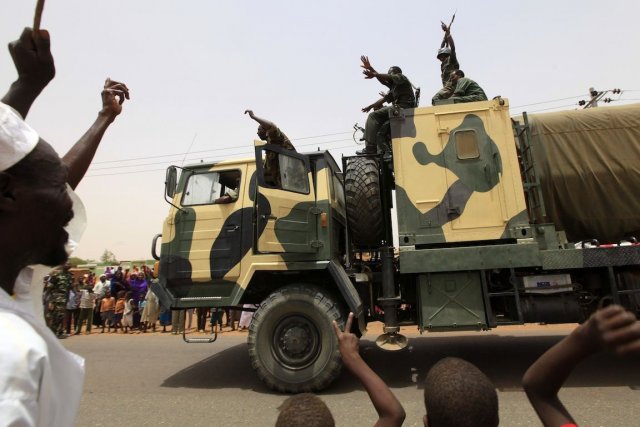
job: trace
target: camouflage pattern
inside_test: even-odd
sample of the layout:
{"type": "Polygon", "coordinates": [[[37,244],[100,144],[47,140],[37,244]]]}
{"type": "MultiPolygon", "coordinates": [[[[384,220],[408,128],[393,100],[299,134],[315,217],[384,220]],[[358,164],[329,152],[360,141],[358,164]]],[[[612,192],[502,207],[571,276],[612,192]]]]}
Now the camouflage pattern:
{"type": "Polygon", "coordinates": [[[65,314],[65,310],[68,299],[69,291],[73,284],[73,275],[69,272],[62,271],[50,278],[45,289],[46,294],[47,308],[45,315],[46,322],[52,332],[58,336],[63,333],[63,326],[65,314]]]}
{"type": "Polygon", "coordinates": [[[466,77],[461,77],[458,81],[454,90],[452,97],[454,103],[462,103],[469,102],[486,101],[487,97],[485,93],[481,87],[474,81],[466,77]]]}
{"type": "MultiPolygon", "coordinates": [[[[281,186],[281,180],[278,159],[277,155],[272,152],[268,152],[266,155],[264,164],[265,178],[269,183],[277,187],[281,186]]],[[[294,147],[286,135],[278,128],[274,127],[267,131],[267,143],[277,145],[292,151],[296,151],[294,147]]]]}
{"type": "Polygon", "coordinates": [[[441,78],[443,87],[447,87],[447,84],[451,82],[451,73],[456,70],[460,68],[460,66],[454,49],[451,53],[444,61],[441,62],[441,78]]]}
{"type": "Polygon", "coordinates": [[[528,224],[528,217],[522,214],[525,210],[524,193],[520,182],[519,169],[507,103],[500,105],[498,101],[472,104],[469,108],[462,105],[449,105],[404,111],[404,116],[392,120],[392,130],[400,245],[408,245],[498,239],[502,237],[508,224],[511,229],[528,224]]]}
{"type": "MultiPolygon", "coordinates": [[[[345,223],[344,195],[341,180],[336,173],[340,169],[328,152],[315,152],[307,155],[315,166],[313,171],[307,174],[309,193],[300,193],[259,185],[257,169],[264,173],[265,168],[261,165],[257,168],[255,159],[248,159],[193,166],[197,173],[231,170],[240,170],[241,176],[238,201],[233,204],[220,205],[182,206],[183,195],[190,172],[183,173],[173,201],[181,210],[172,208],[164,224],[160,261],[159,284],[153,288],[163,302],[175,308],[200,307],[217,307],[260,302],[246,299],[244,292],[261,272],[272,272],[328,270],[332,257],[345,249],[337,247],[338,241],[332,233],[338,222],[345,223]],[[324,213],[325,225],[319,220],[324,213]]],[[[344,291],[351,301],[350,307],[357,315],[364,329],[362,307],[356,292],[344,291]]],[[[267,284],[274,290],[283,284],[275,279],[267,284]]],[[[265,145],[265,141],[254,141],[257,147],[265,145]]]]}
{"type": "Polygon", "coordinates": [[[411,108],[415,107],[415,96],[412,85],[408,78],[402,74],[393,74],[389,76],[392,81],[389,91],[385,97],[385,102],[391,103],[400,108],[411,108]]]}
{"type": "Polygon", "coordinates": [[[433,96],[432,100],[432,104],[435,104],[436,102],[437,101],[450,98],[453,94],[455,87],[455,86],[451,80],[450,80],[445,83],[442,89],[441,89],[433,96]]]}

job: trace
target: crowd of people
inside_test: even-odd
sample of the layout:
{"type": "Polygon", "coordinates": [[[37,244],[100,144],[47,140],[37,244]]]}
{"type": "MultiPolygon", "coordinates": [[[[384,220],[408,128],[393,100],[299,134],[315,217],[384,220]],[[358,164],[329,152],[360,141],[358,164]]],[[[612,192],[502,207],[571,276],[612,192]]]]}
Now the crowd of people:
{"type": "MultiPolygon", "coordinates": [[[[577,423],[558,396],[560,389],[575,367],[588,357],[604,350],[611,351],[620,356],[640,356],[640,323],[633,313],[616,304],[597,311],[585,322],[539,357],[524,374],[522,384],[528,398],[543,425],[551,427],[576,427],[577,423]]],[[[422,421],[426,427],[458,426],[473,427],[494,427],[499,425],[499,401],[495,385],[478,367],[464,360],[453,357],[445,357],[431,367],[426,376],[423,395],[425,411],[422,421]]],[[[402,404],[385,383],[366,363],[359,354],[359,338],[351,332],[354,315],[350,312],[343,330],[334,320],[333,325],[338,340],[340,353],[345,366],[362,385],[367,392],[379,418],[373,425],[379,427],[395,427],[404,424],[406,414],[402,404]]],[[[318,396],[310,393],[303,393],[288,397],[280,407],[276,427],[312,426],[317,427],[333,427],[335,422],[330,409],[318,396]]]]}
{"type": "Polygon", "coordinates": [[[223,332],[224,328],[243,331],[248,329],[255,306],[251,305],[245,310],[200,308],[184,310],[171,310],[163,305],[149,287],[154,277],[152,269],[145,265],[124,269],[120,266],[114,267],[107,267],[99,277],[94,272],[88,272],[75,278],[71,271],[71,266],[67,263],[58,271],[44,278],[43,307],[47,324],[57,338],[66,338],[72,335],[80,335],[83,329],[85,334],[90,334],[95,326],[102,333],[140,333],[161,331],[176,334],[191,330],[194,325],[197,332],[204,332],[215,328],[216,332],[223,332]]]}

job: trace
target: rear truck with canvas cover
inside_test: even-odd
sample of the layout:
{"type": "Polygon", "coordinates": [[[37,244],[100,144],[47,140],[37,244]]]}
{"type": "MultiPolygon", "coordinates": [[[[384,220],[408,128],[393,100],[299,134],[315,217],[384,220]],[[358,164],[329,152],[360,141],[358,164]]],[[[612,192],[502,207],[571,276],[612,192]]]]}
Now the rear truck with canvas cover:
{"type": "Polygon", "coordinates": [[[343,325],[350,310],[356,316],[352,332],[364,335],[368,321],[383,321],[384,333],[375,340],[382,349],[401,350],[407,343],[401,329],[416,328],[422,332],[484,330],[512,324],[581,322],[604,303],[614,302],[640,313],[640,247],[634,236],[640,235],[640,218],[637,191],[640,186],[640,107],[635,105],[510,118],[507,100],[499,98],[489,101],[395,110],[390,113],[393,156],[367,155],[343,157],[341,168],[328,152],[297,153],[255,141],[255,158],[167,169],[166,194],[171,207],[164,224],[159,259],[159,280],[152,288],[166,306],[176,309],[203,307],[218,309],[253,304],[257,306],[249,329],[248,346],[252,367],[269,387],[284,392],[316,391],[327,387],[340,373],[341,361],[331,320],[343,325]],[[262,160],[270,150],[278,156],[280,183],[265,181],[262,160]],[[229,203],[215,203],[232,187],[239,196],[229,203]],[[397,227],[392,227],[392,207],[397,212],[397,227]]]}

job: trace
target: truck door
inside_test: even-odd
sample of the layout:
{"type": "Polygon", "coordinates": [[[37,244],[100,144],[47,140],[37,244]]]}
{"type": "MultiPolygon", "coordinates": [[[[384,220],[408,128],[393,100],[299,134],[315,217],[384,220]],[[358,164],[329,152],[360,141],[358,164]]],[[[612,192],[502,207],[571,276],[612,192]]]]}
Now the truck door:
{"type": "Polygon", "coordinates": [[[192,172],[187,179],[181,201],[182,211],[176,221],[176,238],[183,251],[182,256],[188,260],[191,266],[191,279],[195,282],[220,283],[234,283],[240,275],[241,244],[242,222],[241,208],[243,201],[242,186],[245,182],[244,169],[240,166],[231,167],[217,166],[212,169],[192,172]],[[233,197],[224,196],[231,193],[233,197]]]}
{"type": "Polygon", "coordinates": [[[258,145],[263,143],[256,140],[256,160],[257,194],[255,199],[256,223],[256,251],[263,253],[316,253],[317,228],[316,199],[308,157],[272,144],[258,145]],[[265,167],[265,161],[268,157],[269,171],[265,167]]]}

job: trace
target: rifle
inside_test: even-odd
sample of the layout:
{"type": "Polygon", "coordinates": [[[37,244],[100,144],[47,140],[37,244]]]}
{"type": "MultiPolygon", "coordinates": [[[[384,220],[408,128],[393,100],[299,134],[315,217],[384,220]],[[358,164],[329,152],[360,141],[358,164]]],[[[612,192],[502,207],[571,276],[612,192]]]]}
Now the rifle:
{"type": "MultiPolygon", "coordinates": [[[[458,10],[456,10],[453,15],[449,25],[447,27],[449,30],[450,31],[451,26],[453,23],[454,22],[457,11],[458,10]]],[[[446,33],[441,44],[441,47],[443,47],[446,45],[448,45],[447,37],[446,33]]],[[[443,21],[440,22],[442,23],[440,24],[445,25],[443,21]]]]}

